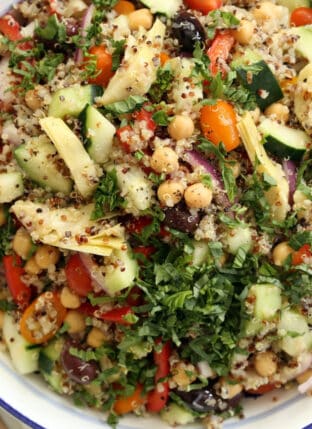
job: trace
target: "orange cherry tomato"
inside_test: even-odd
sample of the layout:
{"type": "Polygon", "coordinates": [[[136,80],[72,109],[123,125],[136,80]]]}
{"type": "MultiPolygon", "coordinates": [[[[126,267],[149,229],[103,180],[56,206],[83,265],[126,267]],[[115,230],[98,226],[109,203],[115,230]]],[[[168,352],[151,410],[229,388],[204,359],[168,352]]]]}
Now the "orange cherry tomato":
{"type": "Polygon", "coordinates": [[[299,265],[303,263],[305,259],[310,258],[312,257],[312,250],[310,245],[308,244],[304,244],[299,250],[294,252],[292,255],[292,264],[295,265],[299,265]]]}
{"type": "Polygon", "coordinates": [[[207,14],[211,11],[215,9],[219,9],[222,5],[222,0],[184,0],[185,4],[190,8],[201,12],[206,15],[207,14]]]}
{"type": "Polygon", "coordinates": [[[67,310],[61,303],[57,293],[53,292],[44,292],[32,302],[32,304],[26,308],[20,321],[20,330],[23,337],[29,342],[33,344],[41,344],[46,342],[54,336],[61,326],[65,318],[67,310]]]}
{"type": "Polygon", "coordinates": [[[301,7],[296,9],[291,13],[290,22],[291,24],[295,26],[302,26],[312,24],[312,8],[305,7],[301,7]]]}
{"type": "Polygon", "coordinates": [[[240,143],[239,134],[236,125],[237,121],[235,111],[231,104],[223,100],[218,100],[216,104],[203,106],[200,113],[200,125],[203,133],[206,138],[216,145],[222,142],[228,152],[236,148],[240,143]]]}
{"type": "Polygon", "coordinates": [[[10,40],[12,41],[16,41],[22,39],[22,35],[20,31],[20,27],[19,23],[15,20],[13,16],[12,16],[8,14],[0,18],[0,32],[10,40]]]}
{"type": "Polygon", "coordinates": [[[119,0],[115,6],[113,8],[118,15],[128,15],[134,11],[135,11],[135,7],[134,4],[129,1],[125,0],[119,0]]]}
{"type": "Polygon", "coordinates": [[[146,396],[142,394],[143,389],[142,385],[138,384],[133,394],[129,396],[121,396],[117,398],[114,404],[113,408],[116,413],[116,414],[120,415],[129,413],[138,408],[146,402],[146,396]]]}
{"type": "MultiPolygon", "coordinates": [[[[96,69],[98,74],[93,78],[89,78],[89,83],[94,84],[100,85],[106,87],[113,74],[114,74],[112,68],[113,64],[112,59],[112,55],[106,50],[105,46],[101,45],[102,46],[95,46],[89,49],[90,56],[95,58],[96,62],[96,69]]],[[[89,62],[91,58],[86,58],[85,63],[89,62]]]]}

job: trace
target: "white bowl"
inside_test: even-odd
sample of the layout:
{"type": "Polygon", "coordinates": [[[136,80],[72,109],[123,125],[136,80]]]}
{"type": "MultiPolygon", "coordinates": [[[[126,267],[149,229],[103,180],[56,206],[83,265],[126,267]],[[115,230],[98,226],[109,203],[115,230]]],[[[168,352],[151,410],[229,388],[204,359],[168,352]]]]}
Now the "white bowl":
{"type": "MultiPolygon", "coordinates": [[[[109,428],[105,423],[105,416],[100,413],[75,407],[71,401],[58,395],[51,391],[40,377],[35,375],[29,376],[22,376],[16,373],[4,349],[0,349],[0,406],[24,423],[35,429],[66,429],[71,428],[102,429],[109,428]]],[[[247,399],[244,404],[244,410],[245,418],[241,420],[233,419],[224,423],[224,429],[235,429],[239,428],[252,429],[312,429],[312,406],[311,397],[300,395],[295,389],[290,391],[274,391],[260,398],[254,399],[247,399]]],[[[144,418],[126,417],[120,421],[119,429],[167,429],[169,427],[155,417],[144,418]]],[[[5,13],[8,7],[19,0],[0,0],[0,15],[5,13]]]]}

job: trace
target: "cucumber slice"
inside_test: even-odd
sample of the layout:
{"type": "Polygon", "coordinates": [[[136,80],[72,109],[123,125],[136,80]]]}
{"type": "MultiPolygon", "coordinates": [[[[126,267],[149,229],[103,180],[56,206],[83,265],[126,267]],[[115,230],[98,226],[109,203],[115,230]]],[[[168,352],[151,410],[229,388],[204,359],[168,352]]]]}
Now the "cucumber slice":
{"type": "Polygon", "coordinates": [[[269,119],[265,119],[259,126],[258,128],[265,140],[265,149],[277,156],[281,158],[289,158],[293,160],[300,160],[306,152],[308,144],[310,143],[310,138],[305,132],[300,130],[291,128],[269,119]]]}
{"type": "Polygon", "coordinates": [[[271,284],[255,284],[250,288],[248,296],[253,297],[254,301],[254,315],[257,319],[264,320],[271,320],[276,317],[277,313],[281,308],[282,304],[281,292],[280,288],[275,285],[271,284]]]}
{"type": "Polygon", "coordinates": [[[303,26],[295,27],[291,29],[292,33],[298,36],[299,36],[299,38],[295,43],[295,48],[298,53],[305,58],[310,62],[312,62],[312,48],[311,50],[312,42],[312,25],[305,25],[307,26],[303,26]]]}
{"type": "Polygon", "coordinates": [[[77,117],[81,112],[87,104],[93,104],[94,99],[102,95],[103,91],[102,87],[96,85],[92,85],[80,86],[79,85],[57,90],[53,95],[49,106],[48,115],[57,118],[63,118],[66,116],[72,116],[77,117]]]}
{"type": "Polygon", "coordinates": [[[309,328],[307,321],[303,315],[293,310],[289,309],[284,309],[281,314],[281,318],[278,327],[278,335],[282,337],[280,343],[281,349],[291,356],[295,357],[298,356],[304,352],[312,350],[312,333],[309,328]]]}
{"type": "Polygon", "coordinates": [[[98,181],[98,173],[94,163],[84,148],[83,144],[65,123],[61,118],[47,117],[40,120],[40,125],[54,144],[59,154],[69,169],[78,190],[83,197],[88,198],[94,191],[98,181]]]}
{"type": "Polygon", "coordinates": [[[39,359],[39,368],[44,378],[52,388],[54,390],[59,393],[63,392],[62,386],[63,384],[63,377],[61,372],[56,370],[56,364],[60,357],[61,353],[64,343],[64,338],[57,338],[48,343],[49,344],[40,350],[39,359]]]}
{"type": "Polygon", "coordinates": [[[165,421],[168,425],[174,427],[180,425],[185,425],[191,423],[193,423],[195,419],[195,416],[189,411],[174,403],[170,403],[161,413],[161,419],[165,421]]]}
{"type": "Polygon", "coordinates": [[[114,296],[118,292],[126,288],[130,287],[133,283],[138,271],[138,265],[135,259],[133,259],[128,251],[116,250],[109,259],[109,263],[104,266],[106,266],[105,279],[105,290],[109,295],[114,296]]]}
{"type": "Polygon", "coordinates": [[[191,264],[195,266],[200,266],[206,262],[207,262],[209,255],[209,251],[208,244],[206,241],[202,240],[200,241],[193,241],[193,245],[194,247],[193,252],[191,257],[192,259],[191,264]]]}
{"type": "Polygon", "coordinates": [[[6,173],[0,173],[0,203],[7,203],[12,201],[16,199],[21,196],[24,192],[24,188],[22,174],[19,172],[10,172],[6,173]]]}
{"type": "Polygon", "coordinates": [[[57,162],[58,157],[54,145],[45,138],[39,138],[30,141],[17,147],[14,152],[15,158],[19,165],[30,179],[42,186],[56,192],[61,192],[67,195],[71,192],[72,186],[72,181],[61,174],[57,162]]]}
{"type": "Polygon", "coordinates": [[[310,0],[277,0],[277,4],[288,8],[291,13],[294,9],[301,7],[310,7],[310,0]]]}
{"type": "Polygon", "coordinates": [[[267,63],[261,59],[256,61],[249,59],[248,55],[242,57],[242,59],[232,64],[232,67],[236,69],[237,75],[243,86],[255,95],[257,104],[261,110],[265,110],[271,104],[283,98],[283,93],[279,85],[279,84],[267,63]]]}
{"type": "Polygon", "coordinates": [[[3,338],[7,346],[14,366],[19,373],[24,374],[29,374],[34,372],[38,370],[38,366],[39,348],[27,348],[33,346],[25,340],[18,331],[18,328],[12,316],[7,313],[4,315],[3,326],[3,338]]]}
{"type": "Polygon", "coordinates": [[[152,0],[142,0],[142,3],[150,9],[153,14],[158,13],[163,14],[169,17],[169,18],[176,14],[180,8],[183,4],[183,0],[156,0],[158,1],[152,0]]]}
{"type": "Polygon", "coordinates": [[[82,130],[84,138],[87,143],[87,150],[91,158],[97,163],[102,164],[108,161],[109,156],[113,143],[113,139],[116,129],[94,106],[87,105],[80,115],[80,119],[82,123],[82,130]]]}

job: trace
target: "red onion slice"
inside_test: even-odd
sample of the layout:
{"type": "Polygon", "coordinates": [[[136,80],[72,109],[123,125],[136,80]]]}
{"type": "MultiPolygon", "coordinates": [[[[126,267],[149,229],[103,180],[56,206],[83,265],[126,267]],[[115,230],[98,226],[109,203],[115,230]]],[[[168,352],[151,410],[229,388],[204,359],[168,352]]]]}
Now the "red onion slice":
{"type": "MultiPolygon", "coordinates": [[[[93,15],[94,13],[95,7],[92,3],[87,9],[82,19],[81,28],[81,35],[84,39],[87,35],[87,30],[90,26],[92,22],[93,15]]],[[[83,61],[83,53],[82,49],[78,48],[75,53],[74,59],[77,64],[81,64],[83,61]]]]}
{"type": "Polygon", "coordinates": [[[231,204],[225,192],[224,185],[220,174],[218,170],[208,161],[200,155],[197,151],[193,150],[186,153],[185,160],[187,162],[193,167],[193,169],[200,167],[202,168],[204,172],[210,175],[214,188],[220,192],[217,192],[215,197],[218,204],[222,205],[224,207],[230,207],[231,204]]]}
{"type": "Polygon", "coordinates": [[[101,269],[93,260],[91,255],[89,254],[84,253],[80,253],[80,258],[83,264],[89,273],[91,278],[96,286],[101,290],[103,290],[107,292],[105,288],[105,277],[101,269]]]}
{"type": "Polygon", "coordinates": [[[293,202],[293,196],[296,189],[297,175],[297,169],[296,165],[293,161],[289,160],[283,160],[283,167],[289,186],[289,202],[292,206],[293,202]]]}

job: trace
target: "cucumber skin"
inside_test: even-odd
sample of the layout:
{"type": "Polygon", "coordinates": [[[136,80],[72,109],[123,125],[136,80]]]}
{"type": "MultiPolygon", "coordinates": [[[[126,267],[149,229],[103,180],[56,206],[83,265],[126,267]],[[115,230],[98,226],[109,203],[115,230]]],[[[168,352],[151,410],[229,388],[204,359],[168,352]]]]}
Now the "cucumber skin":
{"type": "Polygon", "coordinates": [[[261,70],[256,73],[253,73],[252,81],[249,83],[248,71],[244,66],[235,68],[237,75],[243,86],[255,95],[257,104],[261,110],[265,110],[268,106],[277,101],[283,98],[283,93],[276,79],[271,70],[265,61],[262,60],[251,64],[257,68],[261,66],[261,70]],[[259,90],[263,90],[268,91],[269,95],[265,98],[260,97],[259,90]]]}
{"type": "Polygon", "coordinates": [[[272,154],[280,158],[288,158],[295,161],[300,161],[305,153],[306,151],[303,149],[298,149],[288,146],[287,146],[272,136],[266,136],[265,139],[265,149],[272,154]]]}

